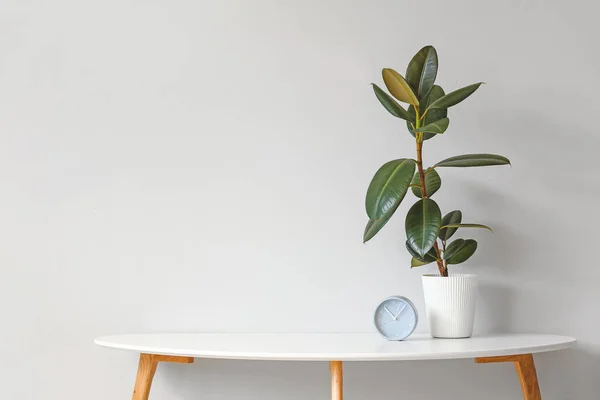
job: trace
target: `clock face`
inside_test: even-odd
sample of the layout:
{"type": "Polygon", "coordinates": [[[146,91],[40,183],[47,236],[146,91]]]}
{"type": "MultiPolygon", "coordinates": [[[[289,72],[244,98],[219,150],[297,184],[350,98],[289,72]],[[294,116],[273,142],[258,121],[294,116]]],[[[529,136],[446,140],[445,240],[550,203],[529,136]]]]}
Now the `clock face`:
{"type": "Polygon", "coordinates": [[[418,315],[415,307],[407,298],[400,296],[393,296],[383,301],[376,309],[374,319],[375,325],[380,334],[389,340],[403,340],[412,334],[415,329],[418,322],[418,315]]]}

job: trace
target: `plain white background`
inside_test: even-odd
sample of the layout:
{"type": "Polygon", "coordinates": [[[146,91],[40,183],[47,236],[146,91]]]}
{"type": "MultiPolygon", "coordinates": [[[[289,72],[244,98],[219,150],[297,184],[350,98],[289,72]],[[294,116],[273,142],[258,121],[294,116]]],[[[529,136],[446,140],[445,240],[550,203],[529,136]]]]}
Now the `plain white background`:
{"type": "MultiPolygon", "coordinates": [[[[98,400],[130,398],[137,362],[136,355],[94,347],[93,337],[114,333],[171,331],[372,332],[372,313],[380,299],[393,294],[407,295],[424,312],[420,275],[434,269],[411,270],[404,246],[403,215],[415,198],[408,195],[396,218],[371,242],[363,246],[364,193],[378,166],[394,158],[414,156],[414,143],[401,121],[389,115],[376,100],[368,83],[379,82],[383,66],[404,70],[412,55],[424,45],[435,44],[441,58],[438,82],[448,91],[481,80],[488,82],[475,95],[451,110],[448,133],[425,144],[425,163],[461,153],[492,152],[510,157],[513,167],[441,170],[443,185],[436,198],[444,211],[462,208],[466,221],[489,224],[495,232],[463,232],[481,242],[477,255],[455,271],[481,274],[483,280],[475,331],[520,331],[571,335],[581,340],[577,350],[537,356],[544,400],[584,400],[596,398],[600,388],[597,258],[599,181],[597,116],[599,76],[597,6],[591,1],[496,1],[274,0],[144,1],[4,0],[0,2],[0,393],[1,399],[98,400]]],[[[151,399],[325,399],[329,394],[327,364],[202,361],[191,366],[161,365],[151,399]]],[[[466,361],[354,364],[346,366],[347,398],[518,399],[520,390],[511,365],[478,365],[466,361]]]]}

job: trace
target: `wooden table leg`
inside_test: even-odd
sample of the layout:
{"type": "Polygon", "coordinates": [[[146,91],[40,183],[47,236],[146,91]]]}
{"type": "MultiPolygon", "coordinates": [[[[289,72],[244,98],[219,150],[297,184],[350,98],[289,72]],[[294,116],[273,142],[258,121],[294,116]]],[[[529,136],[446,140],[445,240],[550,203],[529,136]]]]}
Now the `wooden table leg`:
{"type": "Polygon", "coordinates": [[[484,357],[475,359],[475,363],[486,363],[509,362],[513,362],[521,384],[524,400],[542,400],[537,376],[534,361],[532,354],[524,354],[522,355],[501,356],[493,357],[484,357]]]}
{"type": "Polygon", "coordinates": [[[332,395],[332,400],[343,400],[343,369],[341,361],[331,361],[330,364],[331,377],[332,395]]]}
{"type": "Polygon", "coordinates": [[[187,363],[185,364],[193,363],[194,357],[169,356],[146,354],[142,353],[140,357],[137,374],[132,400],[148,400],[153,379],[159,362],[166,362],[187,363]]]}

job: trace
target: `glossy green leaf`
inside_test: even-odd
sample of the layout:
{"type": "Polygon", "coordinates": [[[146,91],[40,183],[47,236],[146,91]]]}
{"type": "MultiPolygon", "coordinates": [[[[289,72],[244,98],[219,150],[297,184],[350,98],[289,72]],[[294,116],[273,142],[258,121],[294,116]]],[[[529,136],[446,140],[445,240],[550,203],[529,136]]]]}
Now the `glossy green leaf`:
{"type": "MultiPolygon", "coordinates": [[[[430,105],[437,100],[445,95],[444,89],[437,85],[434,85],[425,100],[426,101],[421,102],[421,110],[427,110],[430,105]]],[[[426,125],[439,120],[443,118],[447,117],[447,108],[436,108],[434,109],[430,109],[425,116],[423,123],[426,125]]]]}
{"type": "Polygon", "coordinates": [[[409,114],[410,120],[407,120],[407,128],[413,137],[416,137],[414,130],[414,123],[416,120],[416,114],[414,106],[410,105],[409,105],[407,109],[407,113],[409,114]]]}
{"type": "Polygon", "coordinates": [[[489,154],[466,154],[448,158],[437,163],[435,167],[475,167],[484,166],[505,165],[510,164],[510,161],[505,157],[499,155],[489,154]]]}
{"type": "Polygon", "coordinates": [[[434,248],[432,248],[426,253],[424,257],[421,257],[410,245],[408,241],[407,240],[405,244],[406,248],[413,258],[417,260],[426,264],[433,262],[437,260],[437,254],[434,248]]]}
{"type": "Polygon", "coordinates": [[[371,239],[386,225],[389,220],[393,215],[398,207],[400,203],[399,201],[395,206],[395,207],[389,210],[387,214],[382,217],[378,219],[372,220],[374,219],[369,219],[364,231],[363,236],[363,243],[365,243],[371,239]]]}
{"type": "Polygon", "coordinates": [[[439,120],[415,129],[414,130],[415,133],[420,132],[424,133],[441,134],[445,132],[449,125],[449,118],[443,118],[439,120]]]}
{"type": "Polygon", "coordinates": [[[365,243],[374,237],[383,227],[389,220],[389,218],[382,217],[382,218],[374,220],[370,219],[369,220],[365,228],[363,235],[363,243],[365,243]]]}
{"type": "Polygon", "coordinates": [[[430,198],[418,200],[408,212],[405,223],[405,228],[408,242],[410,247],[414,250],[422,257],[431,249],[435,242],[439,233],[441,225],[441,213],[437,204],[430,198]]]}
{"type": "Polygon", "coordinates": [[[391,210],[395,209],[405,196],[415,171],[416,163],[413,159],[397,159],[389,162],[385,164],[376,172],[368,188],[365,202],[367,214],[371,220],[375,220],[379,219],[385,215],[391,210]]]}
{"type": "Polygon", "coordinates": [[[451,107],[463,101],[478,89],[483,82],[479,82],[462,88],[452,92],[445,95],[433,102],[429,105],[428,109],[442,108],[442,109],[451,107]]]}
{"type": "MultiPolygon", "coordinates": [[[[454,210],[445,215],[442,220],[441,225],[446,226],[450,224],[456,224],[462,222],[462,214],[460,210],[454,210]]],[[[441,228],[439,236],[441,240],[447,240],[455,233],[458,228],[441,228]]]]}
{"type": "Polygon", "coordinates": [[[425,46],[413,57],[408,66],[406,73],[406,79],[407,81],[415,91],[419,99],[421,100],[428,94],[434,83],[437,75],[438,65],[438,58],[436,50],[433,46],[425,46]]]}
{"type": "Polygon", "coordinates": [[[446,258],[448,264],[459,264],[464,262],[470,258],[475,252],[477,248],[477,242],[472,239],[467,239],[462,247],[455,251],[452,257],[446,258]]]}
{"type": "Polygon", "coordinates": [[[408,121],[414,121],[414,114],[411,119],[411,117],[409,113],[390,96],[384,91],[375,84],[372,84],[376,97],[386,110],[394,116],[408,121]]]}
{"type": "MultiPolygon", "coordinates": [[[[423,124],[426,125],[447,117],[447,109],[433,109],[428,111],[423,120],[423,124]]],[[[434,85],[426,99],[427,100],[421,101],[421,109],[427,109],[427,106],[445,94],[442,88],[438,85],[434,85]]],[[[412,122],[415,122],[416,115],[414,107],[410,105],[407,110],[412,122]]],[[[436,134],[428,133],[423,133],[423,139],[427,140],[437,135],[436,134]]],[[[407,127],[412,136],[416,136],[410,122],[407,122],[407,127]]]]}
{"type": "MultiPolygon", "coordinates": [[[[441,179],[439,175],[434,169],[430,168],[425,171],[425,186],[427,195],[431,196],[440,189],[441,185],[441,179]]],[[[413,194],[418,197],[422,199],[422,195],[420,187],[420,178],[418,173],[416,172],[410,185],[419,185],[419,187],[411,187],[413,194]]]]}
{"type": "Polygon", "coordinates": [[[480,228],[490,230],[488,231],[493,232],[491,228],[487,226],[481,224],[465,223],[450,223],[452,224],[442,225],[442,228],[480,228]]]}
{"type": "Polygon", "coordinates": [[[448,245],[444,253],[444,259],[448,259],[454,255],[459,249],[463,247],[465,243],[465,239],[457,239],[448,245]]]}
{"type": "Polygon", "coordinates": [[[385,84],[388,90],[397,100],[414,105],[419,105],[419,101],[410,86],[406,81],[399,73],[394,70],[389,68],[385,68],[382,72],[382,76],[385,84]]]}

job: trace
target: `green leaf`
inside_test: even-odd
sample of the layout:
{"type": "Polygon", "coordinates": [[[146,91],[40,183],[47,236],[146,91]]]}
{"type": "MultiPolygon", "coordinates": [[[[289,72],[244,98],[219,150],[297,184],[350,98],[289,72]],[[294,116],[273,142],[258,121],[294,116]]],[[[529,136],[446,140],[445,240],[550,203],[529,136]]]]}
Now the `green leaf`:
{"type": "Polygon", "coordinates": [[[405,120],[414,122],[415,119],[414,114],[411,119],[411,115],[389,95],[375,84],[372,84],[376,97],[386,110],[394,116],[405,120]]]}
{"type": "Polygon", "coordinates": [[[393,215],[398,207],[400,203],[399,201],[396,206],[388,211],[388,213],[382,217],[378,219],[372,220],[374,219],[369,219],[364,231],[363,236],[363,243],[365,243],[371,239],[386,225],[389,220],[393,215]]]}
{"type": "MultiPolygon", "coordinates": [[[[434,109],[428,111],[423,120],[423,124],[427,125],[439,120],[447,117],[447,109],[434,109]]],[[[421,101],[421,109],[427,109],[428,105],[445,94],[442,88],[438,85],[434,85],[426,99],[426,100],[421,101]]],[[[412,105],[406,110],[411,118],[411,122],[415,122],[416,116],[414,107],[412,105]]],[[[423,139],[427,140],[437,135],[436,134],[428,133],[424,133],[423,139]]],[[[412,136],[415,137],[415,134],[410,122],[407,122],[407,127],[412,136]]]]}
{"type": "Polygon", "coordinates": [[[382,72],[383,79],[386,86],[388,90],[397,100],[414,105],[419,105],[419,100],[418,100],[409,84],[406,81],[399,73],[394,70],[389,68],[385,68],[382,72]]]}
{"type": "Polygon", "coordinates": [[[436,253],[434,248],[432,248],[426,253],[424,257],[421,257],[410,245],[408,241],[406,241],[405,244],[406,248],[413,258],[420,262],[425,263],[424,265],[433,262],[437,260],[437,253],[436,253]]]}
{"type": "Polygon", "coordinates": [[[421,261],[414,257],[412,257],[411,260],[411,268],[414,268],[426,265],[432,262],[433,261],[425,262],[421,261]]]}
{"type": "Polygon", "coordinates": [[[438,65],[438,58],[436,50],[433,46],[425,46],[413,57],[408,66],[406,73],[406,79],[413,89],[416,91],[418,98],[422,100],[428,94],[434,83],[437,75],[438,65]]]}
{"type": "Polygon", "coordinates": [[[408,212],[405,223],[405,228],[409,247],[416,251],[419,256],[424,257],[427,252],[431,249],[435,242],[439,233],[441,225],[441,213],[439,207],[432,199],[427,198],[417,201],[408,212]]]}
{"type": "Polygon", "coordinates": [[[428,109],[444,108],[448,108],[457,104],[463,101],[478,89],[483,82],[479,82],[462,88],[447,94],[438,99],[429,105],[428,109]]]}
{"type": "Polygon", "coordinates": [[[418,128],[414,129],[414,133],[421,132],[423,133],[442,134],[445,132],[449,125],[449,118],[443,118],[439,120],[418,128]]]}
{"type": "Polygon", "coordinates": [[[491,228],[487,226],[481,224],[465,223],[451,223],[446,225],[442,225],[442,229],[447,228],[480,228],[490,230],[488,231],[493,232],[491,228]]]}
{"type": "Polygon", "coordinates": [[[477,242],[472,239],[467,239],[462,246],[453,253],[451,257],[446,258],[448,264],[459,264],[464,262],[470,258],[475,252],[477,248],[477,242]]]}
{"type": "Polygon", "coordinates": [[[367,214],[371,220],[380,219],[390,211],[395,209],[405,196],[415,171],[416,163],[413,159],[399,159],[385,163],[375,174],[368,188],[365,202],[367,214]]]}
{"type": "MultiPolygon", "coordinates": [[[[425,172],[425,186],[428,197],[432,196],[436,192],[438,191],[441,186],[441,179],[438,173],[433,168],[428,168],[425,172]]],[[[420,187],[420,178],[418,173],[415,173],[411,185],[419,185],[419,187],[411,187],[413,194],[418,197],[422,198],[420,187]]]]}
{"type": "Polygon", "coordinates": [[[466,154],[448,158],[437,163],[435,167],[475,167],[484,166],[505,165],[510,164],[510,161],[505,157],[493,154],[466,154]]]}
{"type": "Polygon", "coordinates": [[[363,243],[365,243],[374,237],[389,220],[389,218],[382,217],[382,218],[374,220],[370,219],[369,220],[365,228],[363,235],[363,243]]]}
{"type": "MultiPolygon", "coordinates": [[[[414,123],[416,120],[416,114],[415,109],[413,105],[409,105],[407,109],[407,113],[408,113],[411,119],[411,121],[407,120],[407,127],[409,131],[413,137],[416,137],[414,130],[414,123]]],[[[431,135],[434,136],[436,135],[431,135]]]]}
{"type": "MultiPolygon", "coordinates": [[[[442,220],[441,225],[443,226],[447,226],[450,224],[456,224],[461,222],[462,218],[462,214],[460,210],[454,210],[445,215],[442,220]]],[[[441,228],[439,236],[441,240],[447,240],[455,233],[458,228],[441,228]]]]}
{"type": "MultiPolygon", "coordinates": [[[[431,90],[425,101],[421,103],[421,110],[426,110],[434,102],[445,95],[444,91],[439,85],[434,85],[431,90]],[[425,105],[423,108],[423,103],[425,105]]],[[[447,108],[436,108],[428,111],[424,118],[423,123],[426,125],[439,120],[443,118],[447,117],[447,108]]]]}
{"type": "Polygon", "coordinates": [[[444,253],[444,259],[448,259],[454,255],[458,250],[464,246],[465,242],[465,240],[460,238],[453,241],[453,242],[448,245],[444,253]]]}

